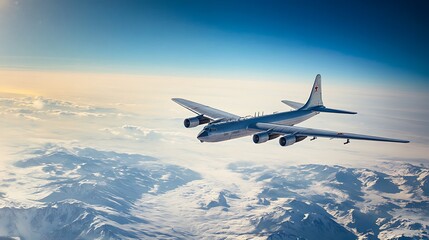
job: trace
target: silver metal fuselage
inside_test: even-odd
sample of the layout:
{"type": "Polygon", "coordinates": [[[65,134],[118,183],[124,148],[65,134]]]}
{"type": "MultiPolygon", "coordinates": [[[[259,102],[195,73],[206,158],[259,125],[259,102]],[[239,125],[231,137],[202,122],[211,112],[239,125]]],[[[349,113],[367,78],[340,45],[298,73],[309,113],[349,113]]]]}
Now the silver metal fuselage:
{"type": "Polygon", "coordinates": [[[218,142],[242,137],[251,135],[261,131],[251,127],[257,123],[274,123],[291,126],[297,124],[306,120],[320,113],[308,110],[295,110],[297,111],[283,112],[267,115],[249,118],[245,118],[223,122],[215,123],[211,123],[204,127],[202,131],[199,133],[197,138],[202,142],[218,142]]]}

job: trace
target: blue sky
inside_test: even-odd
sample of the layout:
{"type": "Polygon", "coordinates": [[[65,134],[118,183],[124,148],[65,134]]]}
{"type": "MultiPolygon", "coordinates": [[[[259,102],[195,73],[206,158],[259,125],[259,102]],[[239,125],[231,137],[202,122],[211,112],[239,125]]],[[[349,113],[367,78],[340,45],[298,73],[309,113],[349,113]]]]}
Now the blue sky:
{"type": "Polygon", "coordinates": [[[0,9],[0,68],[6,68],[134,73],[158,75],[209,76],[232,78],[281,79],[286,75],[312,76],[318,73],[342,79],[352,76],[356,79],[384,82],[392,80],[396,83],[426,85],[429,74],[429,28],[425,25],[429,22],[428,5],[425,1],[268,1],[89,1],[80,0],[72,1],[55,0],[31,1],[13,1],[5,0],[0,9]]]}

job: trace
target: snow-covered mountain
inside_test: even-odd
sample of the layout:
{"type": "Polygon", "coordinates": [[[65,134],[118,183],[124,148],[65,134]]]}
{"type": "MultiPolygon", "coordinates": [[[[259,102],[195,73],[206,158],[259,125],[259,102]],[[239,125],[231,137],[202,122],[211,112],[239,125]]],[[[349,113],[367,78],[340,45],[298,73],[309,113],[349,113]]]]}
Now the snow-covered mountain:
{"type": "MultiPolygon", "coordinates": [[[[143,217],[136,217],[129,213],[136,200],[141,198],[143,194],[160,194],[176,188],[186,183],[200,178],[199,174],[190,170],[173,165],[161,164],[153,158],[140,155],[98,151],[94,149],[86,148],[69,151],[62,149],[36,157],[20,161],[15,163],[16,171],[26,170],[26,177],[31,179],[33,187],[25,190],[26,198],[33,200],[22,206],[17,207],[21,202],[11,200],[0,209],[0,236],[19,237],[23,239],[112,239],[139,238],[146,235],[145,230],[132,227],[136,224],[145,224],[149,221],[143,217]]],[[[10,181],[19,190],[20,180],[16,178],[10,181]]],[[[9,193],[3,193],[3,198],[7,198],[9,193]]]]}
{"type": "Polygon", "coordinates": [[[422,166],[398,163],[392,164],[386,163],[374,169],[312,164],[295,166],[271,167],[242,162],[230,164],[220,173],[225,179],[211,178],[180,166],[165,163],[155,158],[143,155],[101,151],[90,148],[49,148],[35,150],[32,157],[18,161],[8,169],[0,171],[3,180],[0,186],[0,236],[6,239],[216,239],[429,239],[429,169],[422,166]]]}
{"type": "Polygon", "coordinates": [[[384,173],[368,169],[348,168],[337,166],[315,165],[315,164],[281,168],[275,170],[258,166],[249,166],[245,164],[232,164],[229,169],[242,173],[244,178],[263,184],[258,196],[258,204],[265,205],[276,205],[260,217],[255,217],[256,232],[268,232],[271,239],[294,239],[298,238],[309,239],[353,239],[357,238],[368,239],[429,239],[429,198],[427,194],[428,175],[429,169],[408,164],[403,164],[384,173]]]}

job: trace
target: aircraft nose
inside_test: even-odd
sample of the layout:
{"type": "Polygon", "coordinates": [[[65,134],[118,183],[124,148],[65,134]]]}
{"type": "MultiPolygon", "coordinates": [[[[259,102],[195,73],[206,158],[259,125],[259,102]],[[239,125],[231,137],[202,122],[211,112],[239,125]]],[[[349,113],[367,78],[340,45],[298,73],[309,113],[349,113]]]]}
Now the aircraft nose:
{"type": "Polygon", "coordinates": [[[200,132],[197,137],[200,141],[203,141],[205,137],[209,136],[208,135],[208,132],[205,130],[204,130],[200,132]]]}

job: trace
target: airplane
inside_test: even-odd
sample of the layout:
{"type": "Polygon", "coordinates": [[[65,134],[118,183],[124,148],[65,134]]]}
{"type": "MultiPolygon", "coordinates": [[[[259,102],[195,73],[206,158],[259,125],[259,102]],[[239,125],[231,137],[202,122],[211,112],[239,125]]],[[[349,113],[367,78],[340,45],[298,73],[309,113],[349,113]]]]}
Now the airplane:
{"type": "Polygon", "coordinates": [[[187,128],[192,128],[200,125],[207,124],[196,138],[202,142],[218,142],[253,135],[252,139],[255,144],[260,144],[279,137],[279,144],[282,146],[289,146],[302,141],[308,137],[312,137],[310,141],[314,140],[319,137],[332,139],[335,138],[346,139],[345,145],[350,143],[350,139],[404,143],[409,143],[409,141],[405,140],[358,134],[332,131],[294,126],[320,113],[357,114],[356,112],[342,110],[325,107],[322,100],[321,74],[317,74],[308,100],[305,104],[287,100],[281,101],[295,110],[286,112],[280,112],[267,115],[256,115],[252,117],[242,117],[195,102],[180,98],[172,98],[173,101],[193,112],[198,115],[195,117],[191,117],[184,120],[184,126],[187,128]]]}

